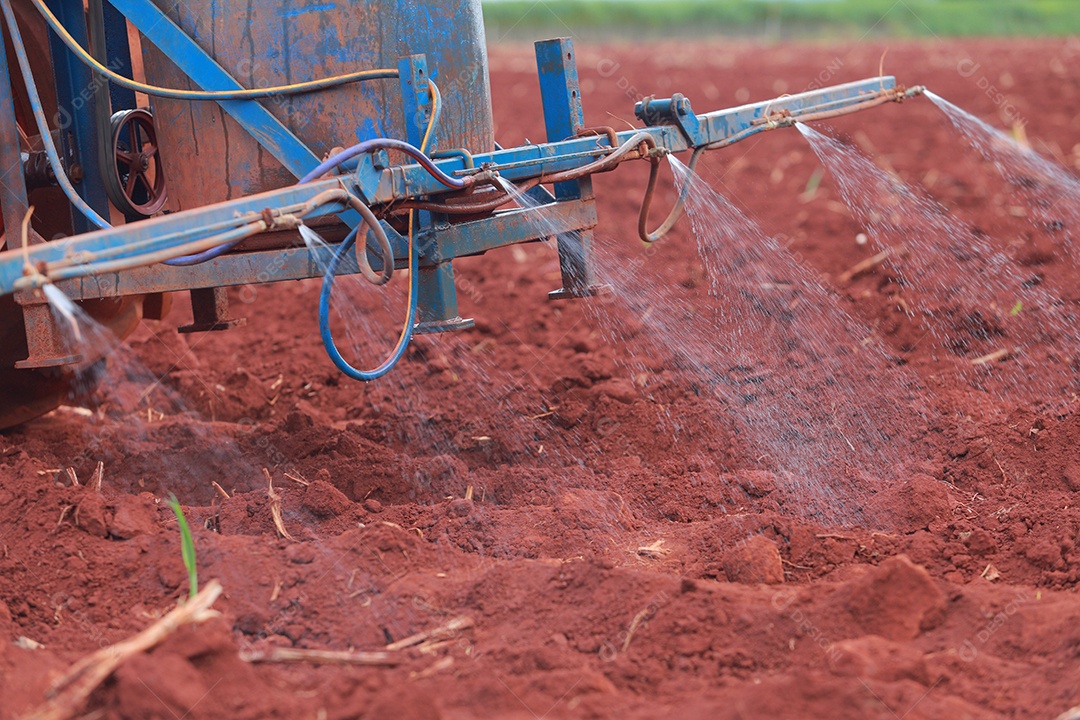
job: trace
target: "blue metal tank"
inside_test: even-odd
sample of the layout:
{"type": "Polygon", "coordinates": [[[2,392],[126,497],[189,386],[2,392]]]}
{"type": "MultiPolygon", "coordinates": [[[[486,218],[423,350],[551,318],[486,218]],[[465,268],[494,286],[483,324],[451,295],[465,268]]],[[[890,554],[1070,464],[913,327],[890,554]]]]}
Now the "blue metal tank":
{"type": "MultiPolygon", "coordinates": [[[[425,53],[430,73],[445,99],[437,139],[439,149],[466,147],[475,152],[490,151],[494,145],[487,58],[480,0],[442,0],[438,2],[398,0],[186,0],[182,3],[154,0],[157,5],[243,86],[254,88],[296,83],[364,69],[395,68],[402,56],[425,53]]],[[[172,210],[182,210],[291,184],[297,180],[215,102],[151,99],[172,210]]],[[[309,94],[269,98],[259,101],[320,158],[336,146],[346,146],[375,137],[406,138],[400,87],[396,80],[373,80],[309,94]]],[[[157,85],[196,89],[191,82],[156,46],[142,43],[146,81],[157,85]]]]}

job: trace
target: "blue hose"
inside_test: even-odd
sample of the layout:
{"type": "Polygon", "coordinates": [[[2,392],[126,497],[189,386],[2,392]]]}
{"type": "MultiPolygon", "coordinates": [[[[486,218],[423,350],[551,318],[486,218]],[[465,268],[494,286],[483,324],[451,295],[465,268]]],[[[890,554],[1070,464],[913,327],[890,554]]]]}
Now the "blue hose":
{"type": "Polygon", "coordinates": [[[319,301],[318,317],[320,333],[327,355],[339,370],[352,379],[368,382],[379,378],[388,373],[402,357],[411,340],[417,311],[418,278],[416,253],[410,252],[410,300],[408,308],[408,316],[401,336],[394,350],[388,358],[374,370],[368,371],[359,370],[348,363],[342,356],[336,346],[330,326],[330,302],[337,269],[354,245],[361,225],[351,231],[334,254],[325,271],[319,301]]]}
{"type": "MultiPolygon", "coordinates": [[[[352,379],[368,382],[380,378],[391,370],[403,356],[412,338],[418,309],[418,259],[413,242],[413,227],[414,211],[409,212],[409,271],[408,314],[397,343],[389,357],[374,370],[364,371],[353,367],[342,357],[335,344],[330,326],[329,309],[336,271],[342,260],[355,244],[360,225],[349,234],[335,253],[325,272],[320,297],[318,314],[321,338],[328,356],[338,369],[352,379]]],[[[356,155],[376,149],[397,149],[411,156],[441,183],[452,188],[463,188],[466,182],[451,177],[439,170],[425,153],[441,114],[442,98],[434,82],[428,81],[432,99],[432,112],[419,149],[402,141],[387,139],[374,139],[353,146],[329,158],[303,177],[298,184],[312,181],[356,155]]],[[[393,258],[383,258],[384,262],[393,262],[393,258]]]]}
{"type": "MultiPolygon", "coordinates": [[[[345,257],[354,247],[358,231],[365,226],[359,225],[353,229],[335,252],[324,273],[319,302],[318,318],[321,338],[328,357],[341,372],[351,379],[368,382],[378,379],[388,373],[403,356],[412,338],[418,307],[418,262],[412,242],[412,215],[410,210],[409,249],[409,263],[410,281],[408,314],[397,343],[391,354],[375,369],[367,371],[356,368],[343,358],[336,346],[330,325],[330,304],[337,268],[345,257]]],[[[442,173],[422,151],[403,141],[382,138],[378,138],[357,144],[329,158],[304,176],[297,184],[304,184],[312,181],[351,158],[376,149],[397,149],[413,157],[443,184],[454,188],[463,183],[442,173]]],[[[382,262],[393,262],[393,258],[384,258],[382,262]]],[[[434,122],[429,124],[429,135],[434,122]]],[[[433,113],[432,120],[438,115],[433,113]]]]}

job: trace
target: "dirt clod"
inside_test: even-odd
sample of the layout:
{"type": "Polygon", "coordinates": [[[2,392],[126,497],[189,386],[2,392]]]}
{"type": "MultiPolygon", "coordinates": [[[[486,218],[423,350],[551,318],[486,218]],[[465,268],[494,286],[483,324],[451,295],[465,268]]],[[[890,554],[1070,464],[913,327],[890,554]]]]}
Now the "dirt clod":
{"type": "Polygon", "coordinates": [[[302,502],[304,507],[317,517],[323,519],[350,513],[354,505],[340,490],[325,480],[318,478],[305,487],[302,502]]]}
{"type": "Polygon", "coordinates": [[[886,489],[875,501],[880,513],[887,517],[900,532],[910,533],[928,528],[932,523],[948,519],[951,515],[952,507],[948,491],[943,483],[927,475],[915,474],[906,482],[886,489]]]}
{"type": "Polygon", "coordinates": [[[829,659],[830,670],[839,675],[891,682],[895,682],[907,679],[923,684],[929,683],[929,672],[923,654],[913,647],[874,635],[840,641],[830,646],[829,659]]]}
{"type": "Polygon", "coordinates": [[[123,495],[117,499],[112,519],[109,525],[109,531],[112,536],[118,539],[125,540],[144,534],[153,534],[157,524],[157,506],[152,495],[148,493],[141,493],[136,496],[123,495]]]}
{"type": "Polygon", "coordinates": [[[77,526],[92,536],[103,538],[107,536],[109,532],[107,514],[107,506],[103,497],[93,490],[85,489],[75,511],[75,519],[77,526]]]}
{"type": "Polygon", "coordinates": [[[1066,488],[1072,492],[1080,492],[1080,463],[1070,463],[1064,470],[1062,474],[1062,479],[1066,488]]]}
{"type": "Polygon", "coordinates": [[[843,599],[843,605],[865,632],[879,635],[887,639],[897,641],[911,640],[938,621],[945,604],[945,596],[926,569],[915,564],[904,555],[891,558],[849,583],[836,594],[843,599]]]}
{"type": "Polygon", "coordinates": [[[782,561],[778,547],[773,541],[761,536],[753,536],[724,554],[723,567],[728,581],[733,582],[752,584],[756,583],[777,584],[784,582],[782,561]]]}
{"type": "Polygon", "coordinates": [[[450,516],[457,517],[466,517],[473,513],[474,508],[474,504],[472,500],[463,498],[456,498],[450,501],[447,507],[447,512],[450,516]]]}
{"type": "Polygon", "coordinates": [[[304,565],[314,562],[316,555],[315,549],[311,543],[305,542],[289,544],[285,550],[285,555],[290,563],[304,565]]]}

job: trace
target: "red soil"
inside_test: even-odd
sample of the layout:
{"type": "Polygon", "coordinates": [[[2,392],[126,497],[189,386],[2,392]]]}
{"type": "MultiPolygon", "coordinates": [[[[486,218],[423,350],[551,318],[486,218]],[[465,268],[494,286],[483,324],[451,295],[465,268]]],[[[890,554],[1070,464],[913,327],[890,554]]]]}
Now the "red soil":
{"type": "MultiPolygon", "coordinates": [[[[403,717],[1052,718],[1080,703],[1079,460],[1080,423],[1067,398],[1044,398],[1047,405],[993,403],[949,378],[945,356],[898,307],[896,282],[881,268],[841,288],[833,278],[870,254],[827,176],[813,198],[800,197],[819,163],[794,130],[769,134],[707,157],[701,173],[801,256],[923,381],[925,414],[898,482],[874,495],[875,521],[835,527],[813,519],[763,465],[734,409],[700,388],[623,317],[621,340],[580,304],[545,301],[558,282],[557,261],[543,246],[509,249],[459,263],[463,311],[478,327],[451,338],[419,339],[392,378],[363,387],[340,376],[321,352],[316,329],[316,282],[246,288],[233,296],[251,324],[224,334],[176,336],[184,309],[137,334],[131,350],[161,383],[133,415],[108,398],[89,418],[65,408],[0,438],[0,717],[17,717],[42,701],[49,686],[75,659],[145,628],[187,592],[176,521],[160,498],[175,491],[193,525],[201,580],[221,579],[220,619],[181,631],[154,651],[128,661],[94,693],[85,712],[107,718],[403,717]],[[332,649],[374,649],[464,615],[474,624],[427,652],[407,650],[395,668],[247,664],[239,653],[274,646],[332,649]],[[275,534],[260,468],[271,468],[294,543],[275,534]],[[73,466],[84,481],[102,460],[103,491],[74,487],[55,468],[73,466]],[[167,410],[167,389],[202,415],[167,410]],[[32,650],[14,644],[21,637],[44,645],[32,650]]],[[[883,48],[877,44],[764,46],[721,41],[578,49],[588,122],[622,127],[639,95],[685,92],[699,111],[875,74],[883,48]]],[[[999,126],[1005,122],[986,85],[997,87],[1025,120],[1032,145],[1074,169],[1080,164],[1080,44],[1062,41],[893,43],[884,66],[906,84],[920,83],[999,126]],[[964,57],[979,64],[974,73],[957,72],[964,57]]],[[[1077,300],[1078,266],[1015,210],[994,170],[966,148],[931,103],[920,99],[838,121],[833,126],[997,241],[1072,304],[1077,300]]],[[[505,146],[543,137],[529,48],[495,47],[491,65],[499,138],[505,146]]],[[[628,260],[639,254],[634,232],[643,168],[626,168],[596,180],[602,231],[628,260]]],[[[684,221],[644,267],[693,301],[710,302],[693,240],[684,221]]]]}

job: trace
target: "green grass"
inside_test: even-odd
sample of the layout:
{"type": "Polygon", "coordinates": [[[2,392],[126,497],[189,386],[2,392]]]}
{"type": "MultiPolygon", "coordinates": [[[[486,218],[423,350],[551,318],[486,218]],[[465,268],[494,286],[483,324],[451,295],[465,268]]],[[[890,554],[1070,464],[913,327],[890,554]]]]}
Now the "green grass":
{"type": "Polygon", "coordinates": [[[198,592],[197,564],[194,544],[192,535],[184,514],[176,496],[170,493],[168,504],[176,516],[181,534],[181,550],[182,560],[187,571],[189,579],[189,598],[194,598],[198,592]]]}
{"type": "Polygon", "coordinates": [[[676,35],[717,35],[763,37],[772,39],[824,37],[828,38],[968,36],[1061,36],[1080,33],[1080,0],[826,0],[815,2],[740,0],[669,0],[658,2],[623,0],[511,0],[484,3],[488,40],[552,37],[572,34],[587,37],[630,37],[676,35]]]}

